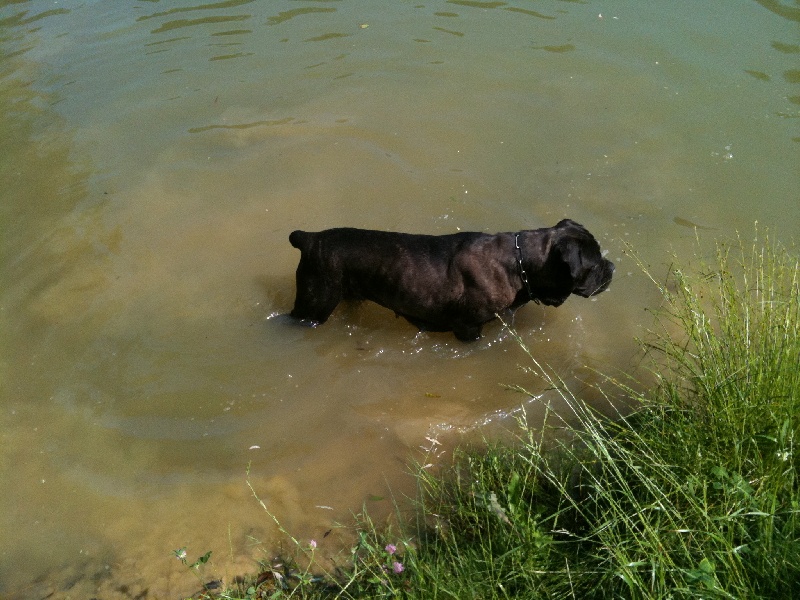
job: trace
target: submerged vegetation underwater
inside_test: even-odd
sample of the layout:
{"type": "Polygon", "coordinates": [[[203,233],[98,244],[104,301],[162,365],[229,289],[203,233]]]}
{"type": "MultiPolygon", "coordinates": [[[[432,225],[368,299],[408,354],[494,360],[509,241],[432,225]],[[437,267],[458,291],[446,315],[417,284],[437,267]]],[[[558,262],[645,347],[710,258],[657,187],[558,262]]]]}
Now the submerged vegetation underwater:
{"type": "Polygon", "coordinates": [[[280,563],[265,562],[258,576],[236,583],[227,590],[206,590],[196,597],[277,598],[789,598],[800,589],[800,454],[794,443],[800,441],[800,263],[794,249],[757,239],[749,249],[740,241],[730,245],[717,243],[715,260],[689,268],[672,267],[667,283],[656,282],[665,302],[643,344],[652,361],[656,384],[641,393],[632,383],[606,376],[598,387],[600,394],[635,407],[629,414],[602,415],[577,398],[554,372],[537,360],[518,338],[531,362],[529,372],[544,379],[559,398],[559,410],[548,404],[544,426],[530,426],[520,416],[517,443],[490,443],[480,448],[463,448],[437,473],[418,467],[419,494],[411,517],[399,513],[394,525],[380,526],[362,513],[356,525],[357,544],[327,565],[315,558],[316,543],[302,544],[285,531],[296,551],[280,563]]]}

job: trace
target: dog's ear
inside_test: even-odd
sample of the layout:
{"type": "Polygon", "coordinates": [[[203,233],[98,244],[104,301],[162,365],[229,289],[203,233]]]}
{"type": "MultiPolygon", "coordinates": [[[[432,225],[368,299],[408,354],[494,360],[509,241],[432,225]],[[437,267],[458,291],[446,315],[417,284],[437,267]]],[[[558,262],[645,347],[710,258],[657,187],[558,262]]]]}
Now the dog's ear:
{"type": "Polygon", "coordinates": [[[551,238],[547,246],[547,254],[544,258],[544,263],[532,282],[532,296],[546,305],[553,306],[559,306],[571,295],[575,286],[575,274],[579,269],[580,257],[573,247],[574,237],[556,227],[550,229],[551,238]]]}
{"type": "Polygon", "coordinates": [[[552,253],[559,257],[569,275],[571,282],[571,292],[583,285],[589,273],[597,264],[602,259],[599,245],[591,234],[582,226],[570,220],[566,230],[559,231],[553,245],[552,253]]]}
{"type": "Polygon", "coordinates": [[[574,228],[583,231],[587,230],[580,224],[572,220],[567,218],[568,219],[563,219],[557,223],[554,227],[554,229],[574,228]]]}
{"type": "MultiPolygon", "coordinates": [[[[600,247],[595,238],[584,229],[582,235],[574,236],[570,235],[561,237],[555,244],[555,248],[569,273],[569,277],[571,281],[571,293],[584,297],[589,297],[605,289],[610,281],[610,275],[607,275],[608,269],[602,269],[603,264],[608,262],[603,259],[600,247]]],[[[613,272],[613,264],[610,271],[613,272]]]]}
{"type": "Polygon", "coordinates": [[[568,281],[568,294],[571,293],[577,282],[581,277],[583,270],[583,258],[581,250],[582,242],[571,235],[560,235],[554,244],[550,254],[552,259],[560,260],[561,266],[562,281],[568,281]]]}

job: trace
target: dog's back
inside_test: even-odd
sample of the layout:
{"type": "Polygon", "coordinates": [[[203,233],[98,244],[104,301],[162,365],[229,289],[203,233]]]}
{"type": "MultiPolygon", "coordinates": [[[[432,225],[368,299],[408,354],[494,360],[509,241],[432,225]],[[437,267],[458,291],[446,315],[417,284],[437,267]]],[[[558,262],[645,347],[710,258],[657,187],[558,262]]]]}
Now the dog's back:
{"type": "Polygon", "coordinates": [[[488,235],[476,232],[462,232],[444,235],[414,234],[344,227],[329,229],[317,232],[293,231],[289,236],[290,244],[304,253],[313,251],[317,246],[324,245],[341,253],[353,250],[360,253],[365,252],[361,259],[369,259],[383,251],[390,253],[394,252],[413,255],[425,255],[452,254],[453,248],[488,235]]]}

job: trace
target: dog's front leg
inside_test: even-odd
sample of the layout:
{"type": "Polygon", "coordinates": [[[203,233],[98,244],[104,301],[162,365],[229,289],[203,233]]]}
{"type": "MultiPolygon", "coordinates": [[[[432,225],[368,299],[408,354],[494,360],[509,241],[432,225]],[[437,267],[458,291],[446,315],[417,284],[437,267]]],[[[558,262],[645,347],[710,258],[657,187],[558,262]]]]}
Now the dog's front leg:
{"type": "Polygon", "coordinates": [[[481,337],[482,325],[474,325],[458,324],[453,327],[454,334],[458,340],[466,342],[475,341],[481,337]]]}

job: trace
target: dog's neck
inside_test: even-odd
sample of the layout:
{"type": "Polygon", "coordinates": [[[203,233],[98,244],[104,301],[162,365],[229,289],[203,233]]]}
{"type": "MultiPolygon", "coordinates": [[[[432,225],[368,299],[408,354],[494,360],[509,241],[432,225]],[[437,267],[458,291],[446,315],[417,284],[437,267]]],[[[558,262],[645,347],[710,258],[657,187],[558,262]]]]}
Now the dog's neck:
{"type": "Polygon", "coordinates": [[[519,243],[519,237],[522,232],[516,232],[514,238],[514,242],[517,253],[517,262],[519,274],[521,280],[528,295],[529,301],[532,301],[538,305],[539,300],[534,297],[531,290],[527,274],[524,268],[523,261],[524,261],[523,250],[519,243]]]}

